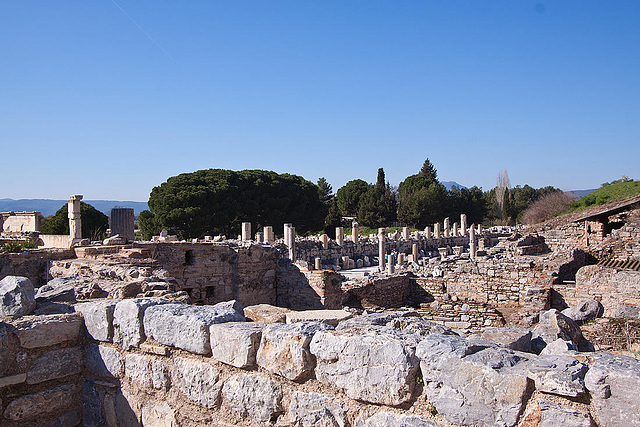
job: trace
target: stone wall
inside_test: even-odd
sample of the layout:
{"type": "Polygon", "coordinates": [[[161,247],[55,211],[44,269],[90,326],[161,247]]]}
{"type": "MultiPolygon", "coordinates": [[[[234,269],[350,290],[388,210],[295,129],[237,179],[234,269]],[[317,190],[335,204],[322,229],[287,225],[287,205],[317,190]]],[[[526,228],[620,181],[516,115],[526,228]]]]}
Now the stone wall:
{"type": "Polygon", "coordinates": [[[51,263],[57,260],[72,258],[76,256],[72,250],[61,250],[32,250],[19,253],[6,253],[0,254],[0,279],[10,275],[21,276],[29,278],[35,287],[39,287],[47,283],[50,278],[48,274],[49,268],[51,263]]]}

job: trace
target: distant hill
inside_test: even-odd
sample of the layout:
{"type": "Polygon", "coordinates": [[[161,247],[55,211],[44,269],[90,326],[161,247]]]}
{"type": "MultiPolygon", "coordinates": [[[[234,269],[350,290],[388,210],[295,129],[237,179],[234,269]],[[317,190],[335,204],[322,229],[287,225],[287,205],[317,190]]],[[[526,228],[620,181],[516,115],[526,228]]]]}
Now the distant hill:
{"type": "Polygon", "coordinates": [[[586,196],[596,190],[597,189],[589,189],[585,190],[571,190],[567,192],[572,193],[576,195],[576,199],[579,199],[585,196],[586,196]]]}
{"type": "Polygon", "coordinates": [[[466,189],[468,188],[454,181],[446,181],[444,182],[440,182],[441,184],[445,186],[447,190],[450,190],[455,186],[461,189],[466,189]]]}
{"type": "MultiPolygon", "coordinates": [[[[52,215],[65,204],[69,200],[37,199],[21,199],[17,200],[4,198],[6,199],[0,199],[0,212],[19,212],[24,211],[31,212],[36,211],[41,212],[43,216],[47,216],[52,215]]],[[[122,207],[133,208],[136,216],[143,210],[149,209],[146,202],[128,201],[100,200],[82,200],[98,210],[108,215],[113,207],[122,207]]]]}

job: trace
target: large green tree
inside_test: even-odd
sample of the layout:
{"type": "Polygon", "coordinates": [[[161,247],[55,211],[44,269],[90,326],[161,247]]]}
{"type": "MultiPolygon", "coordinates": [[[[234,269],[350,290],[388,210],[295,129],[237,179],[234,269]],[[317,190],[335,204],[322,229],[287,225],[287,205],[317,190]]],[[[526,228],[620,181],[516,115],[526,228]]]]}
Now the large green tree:
{"type": "Polygon", "coordinates": [[[342,216],[357,216],[358,209],[361,198],[372,186],[362,179],[357,179],[348,182],[336,192],[336,200],[339,211],[342,216]]]}
{"type": "Polygon", "coordinates": [[[358,205],[357,216],[358,221],[363,225],[369,227],[379,227],[389,224],[396,219],[397,204],[396,195],[392,190],[389,183],[385,181],[385,174],[383,168],[379,168],[377,179],[375,186],[369,186],[366,192],[362,195],[358,205]]]}
{"type": "MultiPolygon", "coordinates": [[[[108,227],[108,216],[99,211],[89,204],[82,202],[80,203],[81,225],[82,238],[98,239],[102,239],[104,236],[108,227]]],[[[68,204],[64,204],[53,216],[46,221],[42,227],[41,234],[65,235],[69,235],[68,204]]]]}
{"type": "Polygon", "coordinates": [[[254,232],[267,225],[273,226],[275,230],[281,230],[284,222],[293,223],[299,233],[303,233],[322,229],[327,207],[321,202],[317,186],[299,176],[287,174],[278,174],[272,171],[254,170],[235,171],[218,169],[208,169],[174,176],[152,190],[148,203],[151,214],[140,215],[141,229],[157,231],[161,227],[184,238],[201,237],[208,234],[225,234],[230,236],[239,234],[241,222],[251,222],[254,232]]]}

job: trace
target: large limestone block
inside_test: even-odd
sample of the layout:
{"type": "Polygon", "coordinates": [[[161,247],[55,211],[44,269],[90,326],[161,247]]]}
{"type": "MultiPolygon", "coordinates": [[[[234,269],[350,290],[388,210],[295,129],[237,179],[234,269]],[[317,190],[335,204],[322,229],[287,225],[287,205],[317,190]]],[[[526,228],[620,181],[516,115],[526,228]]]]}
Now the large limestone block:
{"type": "Polygon", "coordinates": [[[402,318],[417,318],[418,314],[414,311],[399,312],[388,313],[386,312],[380,313],[376,313],[358,316],[341,321],[336,328],[336,330],[355,328],[366,328],[369,326],[387,326],[392,320],[402,318]]]}
{"type": "Polygon", "coordinates": [[[277,374],[294,381],[304,380],[311,375],[315,366],[315,360],[309,349],[309,345],[315,333],[322,330],[330,329],[332,326],[316,322],[301,322],[293,324],[283,324],[277,323],[266,326],[263,331],[260,346],[256,358],[257,364],[268,371],[277,374]]]}
{"type": "Polygon", "coordinates": [[[510,426],[514,425],[522,408],[529,381],[526,376],[527,357],[525,353],[517,353],[511,350],[489,346],[489,342],[469,340],[459,337],[434,334],[427,337],[419,343],[416,353],[419,358],[427,398],[444,417],[451,422],[465,425],[510,426]]]}
{"type": "Polygon", "coordinates": [[[61,282],[55,279],[37,289],[35,296],[35,300],[38,305],[57,302],[72,303],[76,303],[76,297],[74,287],[70,284],[66,282],[61,282]]]}
{"type": "Polygon", "coordinates": [[[316,378],[321,382],[342,388],[350,398],[372,403],[394,406],[399,405],[410,400],[414,388],[419,367],[419,361],[415,354],[415,349],[420,337],[414,333],[386,327],[373,326],[365,330],[356,329],[335,331],[320,331],[314,337],[309,348],[317,359],[316,378]]]}
{"type": "Polygon", "coordinates": [[[142,425],[145,427],[178,427],[178,424],[176,420],[176,411],[168,404],[164,402],[147,401],[142,408],[142,425]]]}
{"type": "Polygon", "coordinates": [[[174,368],[172,376],[172,384],[182,391],[184,395],[195,403],[210,409],[217,407],[219,402],[222,384],[219,378],[220,374],[219,370],[210,364],[199,360],[180,357],[174,358],[174,368]]]}
{"type": "Polygon", "coordinates": [[[597,317],[601,317],[604,313],[604,308],[602,304],[598,301],[594,300],[587,300],[582,302],[576,306],[565,309],[561,313],[575,321],[579,325],[584,323],[597,317]]]}
{"type": "Polygon", "coordinates": [[[380,412],[356,424],[356,427],[437,427],[434,423],[418,416],[412,415],[399,414],[388,412],[380,412]]]}
{"type": "Polygon", "coordinates": [[[111,379],[116,378],[121,378],[123,373],[124,364],[123,359],[120,353],[116,348],[95,344],[88,344],[86,352],[86,367],[88,375],[99,378],[107,378],[111,379]]]}
{"type": "Polygon", "coordinates": [[[77,340],[81,335],[84,323],[81,315],[76,313],[71,314],[64,314],[44,316],[31,316],[23,318],[14,323],[15,328],[15,332],[23,348],[31,348],[46,347],[60,344],[64,342],[77,340]]]}
{"type": "Polygon", "coordinates": [[[527,352],[531,352],[531,342],[532,332],[528,329],[516,327],[505,327],[501,328],[495,327],[491,327],[485,329],[479,336],[479,338],[485,340],[493,342],[497,344],[501,347],[519,351],[527,352]]]}
{"type": "Polygon", "coordinates": [[[75,311],[83,314],[86,330],[90,337],[97,341],[110,342],[113,340],[113,336],[114,330],[113,326],[114,312],[116,305],[121,300],[107,299],[103,299],[87,302],[85,302],[75,305],[75,311]]]}
{"type": "Polygon", "coordinates": [[[222,389],[222,393],[232,409],[242,418],[249,418],[262,423],[267,423],[275,420],[282,411],[282,391],[279,385],[267,376],[263,374],[239,374],[229,379],[224,385],[222,389]]]}
{"type": "Polygon", "coordinates": [[[145,355],[131,354],[127,354],[125,357],[125,377],[127,377],[140,388],[149,388],[153,387],[153,377],[151,367],[151,358],[145,355]]]}
{"type": "Polygon", "coordinates": [[[640,426],[640,360],[625,356],[613,355],[606,353],[598,353],[593,355],[595,362],[590,367],[585,377],[585,385],[591,393],[593,403],[597,410],[600,421],[603,425],[612,426],[640,426]]]}
{"type": "Polygon", "coordinates": [[[566,341],[571,341],[579,346],[583,340],[583,336],[579,327],[572,319],[559,312],[555,308],[541,313],[539,322],[532,330],[532,351],[539,354],[546,345],[560,338],[566,341]]]}
{"type": "Polygon", "coordinates": [[[121,346],[122,349],[127,350],[133,347],[138,347],[146,338],[143,327],[143,316],[146,309],[156,305],[169,303],[170,301],[159,298],[151,297],[153,298],[140,298],[123,300],[117,303],[114,310],[113,326],[114,330],[113,334],[114,336],[113,341],[121,346]]]}
{"type": "Polygon", "coordinates": [[[193,306],[185,304],[173,304],[159,305],[148,308],[144,315],[144,328],[146,335],[163,344],[173,346],[193,353],[206,355],[211,353],[210,338],[210,332],[209,327],[214,324],[226,322],[240,322],[245,320],[242,311],[242,307],[237,301],[229,301],[210,306],[193,306]]]}
{"type": "Polygon", "coordinates": [[[71,375],[77,374],[82,371],[83,359],[83,351],[79,346],[72,348],[66,348],[58,349],[45,353],[37,359],[35,361],[27,373],[27,384],[37,384],[46,381],[65,377],[71,375]]]}
{"type": "Polygon", "coordinates": [[[35,295],[35,291],[33,286],[28,278],[19,276],[7,276],[0,281],[0,316],[21,316],[30,314],[36,308],[35,295]]]}
{"type": "Polygon", "coordinates": [[[293,323],[307,321],[320,322],[335,326],[341,321],[349,319],[353,317],[353,314],[344,310],[307,310],[303,311],[293,311],[286,314],[286,323],[290,324],[293,323]]]}
{"type": "Polygon", "coordinates": [[[585,392],[584,383],[584,377],[588,366],[569,356],[555,355],[550,356],[541,356],[531,361],[528,366],[528,375],[535,383],[536,389],[546,393],[572,397],[576,397],[585,392]]]}
{"type": "Polygon", "coordinates": [[[5,418],[14,421],[23,421],[54,413],[74,406],[77,400],[76,391],[76,386],[71,384],[65,384],[36,393],[22,396],[10,402],[7,406],[4,414],[5,418]]]}
{"type": "Polygon", "coordinates": [[[220,362],[240,368],[250,368],[256,366],[256,355],[259,347],[262,334],[262,330],[265,326],[264,324],[249,322],[231,322],[227,323],[215,324],[210,326],[210,340],[212,357],[220,362]]]}
{"type": "Polygon", "coordinates": [[[253,321],[267,324],[276,323],[286,323],[286,314],[292,311],[286,308],[274,306],[267,304],[259,304],[250,306],[244,308],[244,314],[247,319],[253,321]]]}
{"type": "Polygon", "coordinates": [[[314,393],[309,393],[297,391],[293,395],[291,399],[288,412],[289,422],[293,425],[303,427],[345,427],[347,424],[346,414],[349,409],[337,399],[330,395],[314,393]]]}

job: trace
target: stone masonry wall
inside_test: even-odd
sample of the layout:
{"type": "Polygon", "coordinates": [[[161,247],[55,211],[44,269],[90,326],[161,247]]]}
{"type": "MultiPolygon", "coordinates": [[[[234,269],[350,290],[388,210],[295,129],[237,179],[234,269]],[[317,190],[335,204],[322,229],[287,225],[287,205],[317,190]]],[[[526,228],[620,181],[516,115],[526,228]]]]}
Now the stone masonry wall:
{"type": "Polygon", "coordinates": [[[48,274],[48,270],[51,262],[58,260],[72,258],[76,256],[72,250],[61,250],[34,250],[18,253],[6,253],[0,254],[0,280],[9,275],[21,276],[29,278],[33,285],[37,287],[46,284],[49,279],[48,274]]]}

